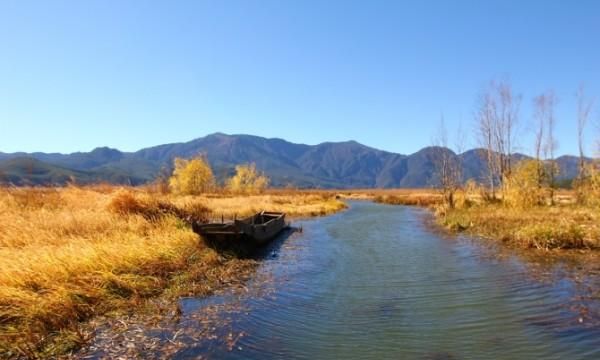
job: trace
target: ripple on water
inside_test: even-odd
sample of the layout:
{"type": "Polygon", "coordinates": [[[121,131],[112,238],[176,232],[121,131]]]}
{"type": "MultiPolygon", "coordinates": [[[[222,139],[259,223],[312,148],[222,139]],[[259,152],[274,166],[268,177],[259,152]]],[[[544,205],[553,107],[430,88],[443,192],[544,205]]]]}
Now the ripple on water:
{"type": "MultiPolygon", "coordinates": [[[[238,302],[244,311],[222,314],[232,319],[226,330],[235,334],[243,333],[232,348],[220,339],[183,350],[178,357],[202,355],[218,358],[353,358],[476,359],[517,359],[521,358],[570,359],[600,358],[600,338],[598,328],[579,323],[576,315],[565,306],[574,291],[572,282],[546,283],[532,280],[522,262],[514,258],[492,261],[482,248],[473,242],[446,239],[424,227],[422,209],[353,202],[349,210],[338,215],[302,222],[304,233],[291,236],[277,249],[277,255],[264,261],[258,273],[269,281],[256,280],[249,285],[249,294],[218,299],[222,302],[238,302]]],[[[186,307],[186,316],[203,311],[202,301],[186,307]]]]}

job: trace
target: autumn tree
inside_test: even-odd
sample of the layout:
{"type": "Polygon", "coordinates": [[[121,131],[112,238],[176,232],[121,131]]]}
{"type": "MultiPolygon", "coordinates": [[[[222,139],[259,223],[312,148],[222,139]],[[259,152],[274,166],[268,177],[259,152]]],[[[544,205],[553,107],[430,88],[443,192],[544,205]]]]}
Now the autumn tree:
{"type": "Polygon", "coordinates": [[[227,181],[227,189],[235,193],[241,193],[250,194],[262,192],[269,184],[269,178],[258,172],[254,163],[250,164],[239,165],[235,167],[236,174],[227,181]]]}
{"type": "Polygon", "coordinates": [[[197,195],[208,192],[214,189],[215,185],[215,180],[211,169],[206,158],[201,156],[191,159],[174,158],[174,168],[173,173],[169,180],[169,186],[173,192],[180,194],[191,195],[197,195]]]}

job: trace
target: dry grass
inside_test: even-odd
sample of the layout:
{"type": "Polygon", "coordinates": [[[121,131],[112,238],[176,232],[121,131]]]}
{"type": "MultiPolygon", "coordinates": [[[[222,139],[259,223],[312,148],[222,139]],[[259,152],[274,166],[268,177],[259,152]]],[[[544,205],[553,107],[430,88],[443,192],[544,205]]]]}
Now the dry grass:
{"type": "Polygon", "coordinates": [[[442,196],[437,193],[426,193],[417,193],[401,195],[379,195],[374,198],[375,202],[379,203],[395,205],[402,205],[425,206],[431,206],[440,204],[442,201],[442,196]]]}
{"type": "Polygon", "coordinates": [[[572,204],[552,206],[542,206],[526,208],[513,208],[497,204],[480,204],[467,208],[460,208],[438,212],[440,222],[449,229],[460,231],[467,231],[471,233],[503,241],[508,244],[526,248],[549,249],[600,249],[600,211],[596,208],[577,206],[572,204]]]}
{"type": "Polygon", "coordinates": [[[243,216],[262,209],[285,211],[293,216],[320,215],[337,211],[345,205],[331,197],[313,194],[272,195],[245,197],[179,197],[150,193],[146,190],[129,188],[125,189],[108,186],[82,188],[0,189],[0,356],[44,357],[67,352],[85,338],[78,331],[80,322],[93,316],[115,310],[131,309],[168,290],[171,297],[186,294],[207,294],[253,267],[250,260],[223,259],[202,243],[185,222],[191,219],[205,219],[215,214],[243,216]]]}
{"type": "MultiPolygon", "coordinates": [[[[475,191],[467,194],[461,190],[456,193],[456,207],[452,209],[443,208],[441,194],[434,189],[393,189],[389,190],[354,190],[346,195],[355,198],[367,196],[376,202],[397,205],[409,205],[426,206],[434,208],[440,224],[453,231],[466,231],[473,234],[500,240],[509,245],[526,248],[547,249],[600,249],[600,209],[596,207],[576,205],[574,192],[567,190],[557,190],[554,197],[555,206],[541,206],[517,207],[504,205],[500,202],[490,203],[483,200],[482,196],[475,191]]],[[[497,194],[501,198],[503,194],[497,194]]]]}
{"type": "MultiPolygon", "coordinates": [[[[265,209],[285,212],[288,217],[298,217],[319,216],[331,214],[345,208],[344,203],[338,200],[334,196],[326,194],[308,194],[298,193],[285,195],[281,194],[273,195],[274,194],[239,196],[205,196],[197,198],[210,209],[214,209],[212,213],[213,218],[218,219],[222,216],[226,219],[248,216],[265,209]]],[[[184,203],[189,201],[188,197],[182,197],[177,199],[176,203],[184,203]]]]}
{"type": "Polygon", "coordinates": [[[345,199],[366,200],[370,200],[378,203],[394,205],[423,206],[431,206],[439,204],[442,202],[442,196],[439,190],[431,188],[418,188],[414,189],[406,188],[398,188],[394,189],[362,189],[340,190],[335,191],[338,196],[345,199]]]}

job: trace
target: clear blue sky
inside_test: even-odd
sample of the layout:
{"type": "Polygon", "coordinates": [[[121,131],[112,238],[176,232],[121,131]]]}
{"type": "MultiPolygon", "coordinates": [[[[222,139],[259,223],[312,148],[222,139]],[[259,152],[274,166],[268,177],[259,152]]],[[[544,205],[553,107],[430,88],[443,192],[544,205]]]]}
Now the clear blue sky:
{"type": "MultiPolygon", "coordinates": [[[[547,88],[553,88],[561,101],[558,108],[560,153],[575,153],[575,90],[583,80],[590,95],[600,96],[600,0],[565,1],[553,0],[525,1],[282,1],[50,1],[0,0],[0,152],[33,151],[59,152],[88,151],[103,144],[127,151],[164,143],[186,141],[214,132],[251,134],[311,144],[352,139],[388,151],[410,153],[430,144],[442,111],[450,128],[462,121],[464,127],[471,130],[477,93],[491,79],[510,75],[515,89],[524,96],[521,123],[529,122],[532,97],[547,88]]],[[[531,149],[528,127],[523,125],[522,151],[531,149]]],[[[590,126],[589,147],[599,131],[590,126]]],[[[600,120],[599,103],[592,117],[600,120]]]]}

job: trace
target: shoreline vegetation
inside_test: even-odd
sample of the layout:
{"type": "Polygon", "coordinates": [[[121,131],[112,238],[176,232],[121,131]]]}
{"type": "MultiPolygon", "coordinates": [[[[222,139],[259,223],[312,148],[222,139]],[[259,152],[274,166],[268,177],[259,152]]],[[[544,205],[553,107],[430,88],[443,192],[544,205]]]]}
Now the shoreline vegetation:
{"type": "Polygon", "coordinates": [[[457,191],[455,195],[455,203],[451,208],[444,204],[444,196],[438,191],[409,190],[396,194],[388,194],[372,195],[375,202],[392,205],[423,206],[431,208],[439,225],[449,231],[466,233],[499,241],[507,245],[524,249],[563,250],[573,249],[582,250],[600,250],[600,211],[596,206],[577,203],[575,190],[562,190],[555,192],[553,205],[525,206],[510,206],[499,200],[491,201],[478,194],[468,194],[463,191],[457,191]]]}
{"type": "Polygon", "coordinates": [[[452,231],[465,231],[475,235],[499,240],[509,245],[524,248],[549,249],[600,249],[600,230],[598,224],[600,216],[600,159],[585,157],[586,126],[590,120],[595,99],[587,95],[584,86],[580,85],[576,93],[577,102],[573,117],[576,121],[578,157],[570,172],[560,168],[556,155],[558,148],[556,133],[557,118],[555,112],[558,99],[554,91],[549,89],[531,99],[534,111],[531,118],[520,124],[520,110],[523,97],[514,90],[509,79],[492,80],[478,95],[474,116],[474,141],[480,146],[476,155],[484,166],[484,173],[476,176],[465,167],[464,159],[458,157],[467,138],[460,125],[455,130],[454,136],[449,136],[443,113],[432,139],[432,152],[428,159],[433,166],[432,185],[437,189],[438,197],[417,194],[380,196],[375,201],[392,204],[425,205],[433,207],[439,224],[452,231]],[[524,146],[519,129],[524,124],[533,130],[530,157],[517,153],[517,145],[524,146]]]}
{"type": "Polygon", "coordinates": [[[153,187],[138,188],[99,185],[85,187],[69,186],[62,188],[0,188],[0,315],[0,358],[24,357],[28,358],[49,357],[70,353],[86,342],[90,335],[81,331],[84,322],[100,315],[116,316],[142,310],[158,298],[174,300],[182,296],[206,296],[226,287],[241,283],[251,275],[257,264],[255,260],[224,257],[204,245],[188,224],[190,220],[228,219],[246,216],[264,209],[285,212],[292,218],[327,215],[345,209],[345,204],[330,193],[264,190],[259,193],[233,193],[224,191],[195,195],[164,193],[153,187]]]}
{"type": "Polygon", "coordinates": [[[577,204],[575,191],[558,189],[553,195],[553,205],[515,207],[499,201],[490,201],[483,196],[480,189],[468,188],[455,191],[453,207],[447,207],[443,192],[433,189],[368,189],[322,190],[264,189],[247,193],[219,189],[194,195],[161,191],[160,186],[124,187],[101,185],[80,187],[72,185],[60,188],[0,188],[0,267],[0,357],[45,357],[71,353],[88,342],[92,336],[83,324],[99,316],[117,317],[142,312],[173,312],[177,299],[183,296],[207,296],[224,289],[243,284],[258,266],[257,260],[224,257],[206,246],[190,228],[189,220],[217,221],[246,216],[264,209],[283,211],[292,219],[333,214],[345,208],[344,200],[366,200],[384,204],[421,206],[431,208],[439,225],[450,231],[463,232],[496,240],[513,247],[540,249],[600,249],[600,211],[592,205],[577,204]]]}

